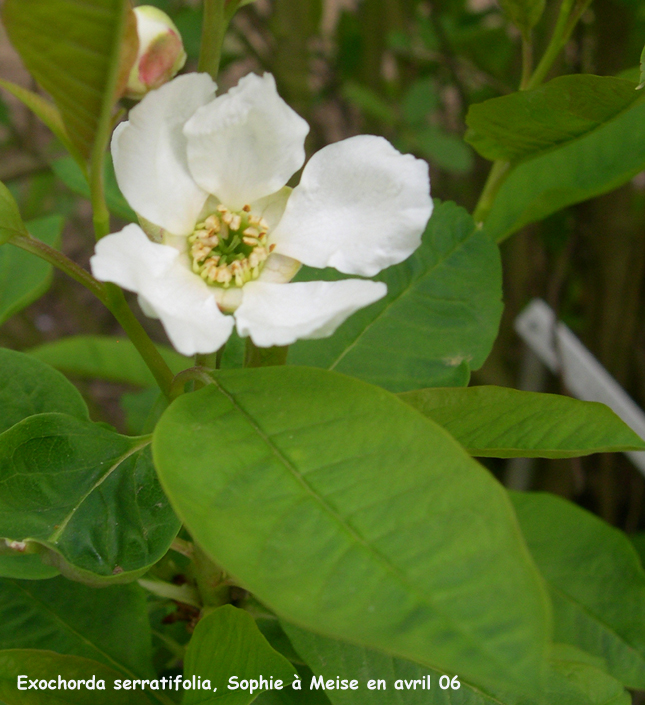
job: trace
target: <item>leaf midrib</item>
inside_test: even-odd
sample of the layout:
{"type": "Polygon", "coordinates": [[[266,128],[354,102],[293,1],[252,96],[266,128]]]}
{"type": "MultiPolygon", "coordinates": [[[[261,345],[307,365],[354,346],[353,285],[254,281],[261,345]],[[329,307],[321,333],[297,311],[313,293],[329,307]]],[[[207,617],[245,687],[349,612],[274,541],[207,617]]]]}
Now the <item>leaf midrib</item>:
{"type": "Polygon", "coordinates": [[[74,515],[91,494],[97,490],[111,475],[120,465],[133,455],[144,448],[151,443],[151,438],[146,436],[145,440],[135,445],[117,459],[112,466],[110,466],[104,474],[98,478],[94,484],[89,488],[59,525],[59,527],[48,539],[51,543],[56,544],[61,537],[74,515]]]}

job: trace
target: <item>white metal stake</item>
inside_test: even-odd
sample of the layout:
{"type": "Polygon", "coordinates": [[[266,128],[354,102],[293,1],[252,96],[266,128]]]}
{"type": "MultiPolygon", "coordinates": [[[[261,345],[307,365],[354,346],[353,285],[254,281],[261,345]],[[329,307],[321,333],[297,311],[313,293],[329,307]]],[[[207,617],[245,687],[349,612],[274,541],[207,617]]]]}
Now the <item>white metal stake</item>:
{"type": "MultiPolygon", "coordinates": [[[[564,323],[556,320],[555,313],[543,300],[534,299],[515,320],[515,330],[525,342],[552,372],[561,375],[568,390],[579,399],[604,403],[609,407],[642,438],[645,438],[645,413],[633,400],[564,323]]],[[[625,453],[634,465],[645,475],[645,451],[625,453]]]]}

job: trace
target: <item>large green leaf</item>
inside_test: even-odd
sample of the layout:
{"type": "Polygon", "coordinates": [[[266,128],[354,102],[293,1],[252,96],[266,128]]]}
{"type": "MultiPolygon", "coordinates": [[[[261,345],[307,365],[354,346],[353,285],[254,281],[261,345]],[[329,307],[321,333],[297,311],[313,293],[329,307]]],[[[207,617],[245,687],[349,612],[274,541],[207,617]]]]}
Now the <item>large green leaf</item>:
{"type": "Polygon", "coordinates": [[[82,420],[89,420],[87,407],[78,390],[60,373],[49,366],[22,353],[0,348],[0,434],[29,416],[46,412],[57,412],[66,414],[82,420]]]}
{"type": "MultiPolygon", "coordinates": [[[[129,205],[120,191],[117,183],[112,160],[106,154],[104,169],[105,195],[107,206],[114,215],[131,222],[137,222],[136,214],[129,205]]],[[[70,157],[63,157],[52,162],[51,166],[54,172],[71,191],[88,199],[91,197],[89,184],[78,164],[70,157]]]]}
{"type": "MultiPolygon", "coordinates": [[[[53,267],[45,261],[19,248],[10,245],[0,248],[0,325],[16,313],[32,303],[45,293],[50,286],[53,274],[53,267]]],[[[28,222],[27,227],[32,236],[55,248],[59,247],[61,234],[64,221],[61,216],[51,216],[28,222]]]]}
{"type": "Polygon", "coordinates": [[[317,677],[323,676],[324,680],[356,678],[359,682],[359,691],[332,689],[325,691],[333,705],[353,705],[360,699],[378,705],[477,705],[629,705],[630,699],[620,683],[602,671],[602,663],[571,647],[558,645],[553,650],[551,661],[542,689],[534,691],[531,697],[518,696],[497,691],[487,692],[458,677],[460,686],[457,690],[440,688],[440,679],[444,674],[401,659],[396,659],[381,653],[336,640],[321,637],[288,624],[283,624],[295,647],[312,668],[317,677]],[[367,683],[371,680],[375,688],[367,689],[367,683]],[[426,688],[430,678],[430,690],[426,688]]]}
{"type": "Polygon", "coordinates": [[[510,684],[531,689],[538,681],[549,628],[548,606],[542,584],[520,536],[506,493],[448,434],[390,393],[355,379],[320,370],[289,367],[222,371],[213,385],[177,399],[162,416],[153,438],[154,461],[166,492],[196,541],[228,572],[279,615],[320,633],[343,638],[470,676],[477,682],[510,684]]]}
{"type": "Polygon", "coordinates": [[[512,493],[512,500],[529,547],[551,590],[555,613],[556,639],[579,647],[605,660],[610,673],[629,687],[645,689],[645,574],[636,551],[623,533],[569,502],[549,494],[526,494],[512,493]]]}
{"type": "MultiPolygon", "coordinates": [[[[33,348],[28,351],[29,355],[71,376],[80,378],[101,379],[144,387],[153,387],[156,383],[149,369],[132,343],[126,338],[92,335],[80,335],[65,338],[33,348]]],[[[159,351],[173,372],[177,373],[193,365],[192,360],[177,353],[167,346],[158,345],[159,351]]]]}
{"type": "Polygon", "coordinates": [[[570,75],[556,78],[542,86],[528,91],[522,91],[471,105],[466,118],[468,129],[465,138],[480,154],[488,159],[515,162],[570,141],[590,132],[631,106],[641,96],[634,89],[634,82],[607,76],[583,75],[570,75]]]}
{"type": "Polygon", "coordinates": [[[497,241],[501,241],[528,223],[538,221],[563,208],[609,191],[623,184],[645,168],[645,99],[641,99],[616,117],[589,133],[558,148],[523,162],[514,168],[500,189],[485,223],[488,234],[497,241]]]}
{"type": "Polygon", "coordinates": [[[121,672],[147,676],[152,672],[151,649],[151,637],[144,591],[136,585],[116,586],[96,590],[59,577],[42,581],[0,580],[0,649],[44,649],[64,654],[90,658],[121,672]]]}
{"type": "Polygon", "coordinates": [[[136,20],[126,0],[5,0],[2,15],[9,37],[32,75],[51,96],[59,109],[71,140],[82,154],[88,158],[93,147],[97,134],[109,130],[112,110],[136,53],[136,20]]]}
{"type": "Polygon", "coordinates": [[[20,215],[19,209],[13,196],[2,182],[0,182],[0,245],[4,244],[10,239],[16,235],[27,235],[28,233],[20,215]]]}
{"type": "Polygon", "coordinates": [[[249,705],[258,695],[258,686],[252,694],[249,689],[229,689],[229,679],[236,676],[238,685],[242,680],[254,680],[258,682],[261,676],[269,683],[281,680],[286,688],[294,679],[294,668],[290,662],[271,647],[257,627],[253,618],[248,613],[229,605],[219,608],[200,621],[189,644],[185,660],[184,677],[190,679],[194,675],[211,681],[211,691],[189,690],[185,694],[181,705],[207,705],[212,702],[221,705],[249,705]]]}
{"type": "Polygon", "coordinates": [[[150,456],[148,439],[125,437],[90,422],[61,413],[44,413],[27,418],[0,435],[0,480],[3,490],[0,496],[0,536],[6,539],[6,551],[37,552],[68,577],[91,584],[126,582],[137,578],[165,554],[179,529],[179,525],[156,479],[150,456]]]}
{"type": "MultiPolygon", "coordinates": [[[[452,203],[445,203],[436,207],[423,238],[423,245],[406,262],[386,270],[376,277],[388,285],[388,294],[384,299],[353,315],[332,337],[322,340],[299,342],[290,349],[290,363],[325,368],[348,374],[395,391],[405,391],[422,387],[467,385],[470,369],[479,369],[488,355],[497,333],[501,311],[501,269],[498,249],[485,233],[478,229],[466,211],[452,203]]],[[[307,270],[304,276],[310,279],[342,277],[334,270],[307,270]]]]}
{"type": "Polygon", "coordinates": [[[593,453],[632,450],[645,450],[645,443],[613,411],[603,404],[578,400],[564,396],[521,391],[493,386],[481,386],[468,388],[440,388],[420,390],[399,394],[400,398],[443,427],[465,447],[471,455],[478,457],[536,457],[557,458],[578,457],[593,453]]]}
{"type": "MultiPolygon", "coordinates": [[[[74,656],[64,656],[47,651],[18,649],[0,651],[0,697],[5,705],[90,705],[150,705],[150,700],[141,690],[137,691],[114,690],[114,681],[122,678],[120,673],[95,661],[74,656]],[[88,690],[85,686],[72,690],[62,689],[58,690],[58,681],[59,675],[64,681],[95,679],[95,683],[104,681],[105,689],[92,688],[88,690]],[[17,690],[18,677],[26,674],[32,680],[55,682],[56,690],[45,689],[17,690]]],[[[28,689],[28,683],[22,682],[28,689]]]]}

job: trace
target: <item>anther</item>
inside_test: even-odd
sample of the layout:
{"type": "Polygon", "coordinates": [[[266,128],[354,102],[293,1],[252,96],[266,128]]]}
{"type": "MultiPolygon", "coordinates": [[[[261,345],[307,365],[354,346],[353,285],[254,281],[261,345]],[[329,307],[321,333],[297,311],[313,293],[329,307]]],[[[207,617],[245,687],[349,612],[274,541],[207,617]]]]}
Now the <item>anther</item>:
{"type": "Polygon", "coordinates": [[[210,215],[206,220],[204,225],[208,230],[212,230],[216,232],[220,231],[221,224],[219,218],[214,215],[210,215]]]}
{"type": "Polygon", "coordinates": [[[233,216],[230,222],[230,228],[235,231],[239,230],[241,226],[242,220],[240,215],[236,215],[234,216],[233,216]]]}
{"type": "Polygon", "coordinates": [[[249,213],[251,210],[251,206],[247,204],[247,205],[244,206],[243,209],[244,212],[249,213]]]}

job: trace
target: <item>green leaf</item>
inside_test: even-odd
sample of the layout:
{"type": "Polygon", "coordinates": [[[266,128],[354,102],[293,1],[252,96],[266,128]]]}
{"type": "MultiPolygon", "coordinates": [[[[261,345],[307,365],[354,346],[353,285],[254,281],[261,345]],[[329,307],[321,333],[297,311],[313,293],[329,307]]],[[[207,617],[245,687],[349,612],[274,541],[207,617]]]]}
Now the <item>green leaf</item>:
{"type": "Polygon", "coordinates": [[[370,88],[354,82],[348,82],[343,86],[342,93],[343,97],[350,103],[360,109],[364,114],[385,124],[390,126],[396,124],[397,120],[397,115],[395,109],[376,92],[370,88]]]}
{"type": "MultiPolygon", "coordinates": [[[[14,246],[0,247],[0,325],[43,295],[49,288],[53,275],[53,266],[28,252],[14,246]]],[[[61,216],[54,215],[31,221],[27,225],[30,234],[53,248],[59,248],[64,220],[61,216]]]]}
{"type": "MultiPolygon", "coordinates": [[[[83,165],[83,158],[70,139],[59,111],[53,104],[38,94],[12,82],[0,79],[0,86],[6,90],[19,100],[41,120],[51,131],[72,156],[72,162],[76,161],[79,165],[83,165]]],[[[78,170],[82,174],[81,166],[77,166],[78,170]]]]}
{"type": "Polygon", "coordinates": [[[403,119],[410,125],[424,124],[429,114],[433,112],[439,108],[441,104],[435,85],[434,78],[424,78],[414,81],[402,100],[402,111],[403,119]]]}
{"type": "Polygon", "coordinates": [[[559,77],[533,90],[518,92],[471,105],[466,118],[468,129],[465,138],[481,155],[490,160],[518,161],[573,140],[587,134],[618,115],[632,105],[641,96],[635,91],[633,82],[614,77],[589,75],[570,75],[559,77]]]}
{"type": "Polygon", "coordinates": [[[222,705],[247,705],[257,698],[258,692],[257,686],[253,694],[247,689],[229,689],[229,678],[237,676],[239,682],[252,679],[258,681],[262,675],[267,682],[281,680],[286,688],[294,679],[294,668],[290,662],[271,647],[257,627],[250,614],[227,604],[217,609],[199,622],[187,650],[184,673],[186,680],[194,675],[211,681],[211,691],[197,690],[186,691],[181,705],[207,705],[215,702],[222,705]]]}
{"type": "Polygon", "coordinates": [[[22,220],[18,207],[14,198],[10,192],[2,182],[0,182],[0,245],[4,244],[14,236],[27,235],[28,232],[22,220]]]}
{"type": "Polygon", "coordinates": [[[153,410],[160,401],[161,392],[158,387],[150,387],[138,392],[124,393],[121,397],[120,404],[125,413],[127,430],[130,435],[142,435],[146,433],[146,425],[153,410]]]}
{"type": "Polygon", "coordinates": [[[114,681],[123,677],[118,672],[95,661],[74,656],[65,656],[46,651],[34,650],[0,650],[0,697],[5,705],[94,705],[150,705],[150,699],[141,691],[114,690],[114,681]],[[19,691],[17,687],[18,677],[26,674],[30,680],[54,680],[57,686],[59,676],[66,681],[91,679],[95,676],[96,682],[105,681],[105,689],[88,689],[84,686],[74,690],[35,690],[19,691]]]}
{"type": "MultiPolygon", "coordinates": [[[[108,208],[114,215],[130,222],[138,222],[136,214],[129,205],[122,194],[117,183],[112,160],[109,154],[106,154],[104,168],[105,197],[108,208]]],[[[71,157],[64,157],[51,162],[52,170],[71,191],[88,199],[91,198],[90,188],[87,180],[78,164],[71,157]]]]}
{"type": "Polygon", "coordinates": [[[645,99],[641,99],[616,117],[589,133],[560,147],[523,162],[515,167],[499,190],[485,224],[489,236],[499,242],[529,223],[538,221],[565,207],[607,192],[623,184],[645,168],[645,141],[642,137],[641,128],[645,121],[645,99]]]}
{"type": "Polygon", "coordinates": [[[522,541],[505,492],[448,434],[386,391],[351,378],[318,370],[290,366],[220,372],[214,384],[176,400],[163,415],[152,438],[155,464],[167,494],[195,540],[227,571],[277,614],[310,629],[471,676],[476,681],[532,688],[538,679],[548,632],[548,608],[541,582],[522,541]]]}
{"type": "MultiPolygon", "coordinates": [[[[406,262],[386,270],[376,277],[388,285],[388,294],[384,299],[355,314],[330,338],[313,341],[300,341],[290,349],[289,363],[321,367],[355,376],[393,391],[400,391],[437,386],[466,386],[470,369],[478,369],[488,356],[497,333],[501,312],[501,268],[498,248],[475,224],[465,210],[452,203],[444,203],[436,207],[423,238],[423,244],[406,262]]],[[[306,270],[302,278],[331,279],[342,277],[334,270],[306,270]]]]}
{"type": "Polygon", "coordinates": [[[365,701],[377,705],[424,705],[430,702],[434,705],[581,705],[628,705],[630,701],[621,684],[603,672],[598,661],[571,647],[556,645],[541,691],[534,691],[531,698],[495,691],[487,692],[475,687],[458,675],[460,686],[456,691],[450,688],[442,689],[438,681],[445,674],[402,659],[396,659],[381,653],[342,642],[321,637],[287,624],[283,624],[295,647],[312,668],[316,676],[334,680],[338,677],[359,680],[359,691],[333,689],[325,691],[333,705],[354,705],[365,692],[365,701]],[[376,689],[367,689],[367,682],[373,680],[376,689]],[[430,690],[421,688],[430,678],[430,690]],[[378,688],[378,680],[385,681],[385,687],[378,688]]]}
{"type": "Polygon", "coordinates": [[[592,453],[634,450],[645,450],[645,444],[613,411],[603,404],[576,400],[570,397],[521,391],[493,386],[480,386],[463,389],[455,388],[417,390],[399,395],[401,399],[443,427],[466,448],[471,455],[478,457],[530,457],[563,458],[584,456],[592,453]]]}
{"type": "Polygon", "coordinates": [[[77,389],[60,373],[49,366],[22,353],[0,347],[0,434],[29,416],[46,412],[55,412],[67,414],[81,420],[89,420],[87,406],[77,389]]]}
{"type": "Polygon", "coordinates": [[[147,613],[146,595],[138,585],[115,586],[97,590],[58,577],[50,580],[28,581],[0,579],[0,649],[44,649],[64,654],[90,658],[123,673],[148,676],[152,671],[151,636],[147,613]]]}
{"type": "MultiPolygon", "coordinates": [[[[33,348],[28,351],[29,355],[59,370],[67,375],[82,378],[96,378],[143,387],[151,387],[157,384],[148,368],[132,343],[126,337],[122,339],[108,336],[80,335],[65,338],[33,348]]],[[[191,366],[192,360],[177,353],[167,346],[158,345],[159,352],[175,374],[191,366]]]]}
{"type": "Polygon", "coordinates": [[[466,174],[472,170],[474,163],[474,156],[470,147],[463,141],[461,137],[447,132],[438,126],[430,125],[414,131],[410,130],[403,133],[404,143],[401,151],[413,151],[418,152],[420,156],[427,158],[434,166],[456,174],[466,174]]]}
{"type": "Polygon", "coordinates": [[[544,11],[545,5],[545,0],[498,0],[503,11],[511,21],[521,32],[526,39],[529,39],[531,30],[539,21],[544,11]]]}
{"type": "Polygon", "coordinates": [[[629,687],[645,690],[645,574],[636,551],[623,533],[573,504],[550,494],[512,493],[511,497],[530,550],[548,584],[554,604],[556,639],[579,647],[592,654],[605,660],[609,673],[629,687]]]}
{"type": "Polygon", "coordinates": [[[68,577],[93,585],[126,582],[136,579],[165,554],[178,531],[179,525],[156,479],[150,456],[148,439],[121,436],[96,424],[63,414],[47,413],[29,417],[0,435],[0,483],[3,489],[0,499],[0,536],[6,539],[8,550],[42,553],[47,561],[68,577]]]}
{"type": "Polygon", "coordinates": [[[30,72],[46,92],[51,95],[60,112],[70,138],[82,155],[89,158],[97,135],[110,129],[112,109],[136,54],[136,20],[128,2],[123,0],[5,0],[2,16],[10,39],[30,72]],[[126,57],[124,47],[129,50],[126,57]]]}
{"type": "Polygon", "coordinates": [[[45,565],[42,561],[40,555],[26,554],[19,555],[0,555],[0,578],[9,578],[35,580],[49,579],[58,575],[59,571],[52,566],[45,565]]]}

